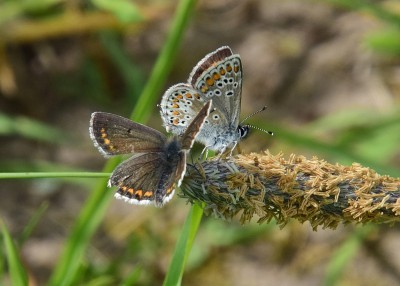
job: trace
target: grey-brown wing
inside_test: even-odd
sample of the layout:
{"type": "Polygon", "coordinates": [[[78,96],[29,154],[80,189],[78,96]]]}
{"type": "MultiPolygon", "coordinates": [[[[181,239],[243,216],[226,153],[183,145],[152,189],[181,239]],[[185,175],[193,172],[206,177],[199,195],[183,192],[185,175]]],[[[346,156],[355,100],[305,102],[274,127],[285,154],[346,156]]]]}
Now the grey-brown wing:
{"type": "Polygon", "coordinates": [[[113,155],[134,153],[151,152],[160,152],[165,146],[167,139],[161,132],[141,124],[132,121],[128,119],[114,114],[102,112],[94,112],[91,117],[89,130],[90,136],[95,145],[104,156],[109,156],[113,155]]]}
{"type": "Polygon", "coordinates": [[[115,169],[110,178],[109,182],[109,186],[116,186],[119,187],[114,197],[124,200],[129,203],[143,205],[153,204],[158,207],[160,207],[171,199],[174,193],[176,185],[181,179],[185,171],[185,152],[178,151],[170,157],[164,152],[158,153],[148,153],[136,154],[127,160],[123,162],[115,169]]]}
{"type": "Polygon", "coordinates": [[[224,46],[209,54],[202,59],[196,66],[191,73],[188,81],[195,89],[200,91],[204,95],[206,99],[213,99],[213,114],[217,123],[222,126],[234,126],[235,128],[239,125],[239,121],[241,104],[242,78],[242,66],[239,54],[233,54],[229,47],[224,46]]]}
{"type": "Polygon", "coordinates": [[[191,149],[193,145],[196,138],[205,122],[205,121],[209,114],[211,109],[212,104],[212,100],[210,100],[204,105],[190,124],[186,129],[181,139],[181,148],[185,150],[187,150],[191,149]]]}

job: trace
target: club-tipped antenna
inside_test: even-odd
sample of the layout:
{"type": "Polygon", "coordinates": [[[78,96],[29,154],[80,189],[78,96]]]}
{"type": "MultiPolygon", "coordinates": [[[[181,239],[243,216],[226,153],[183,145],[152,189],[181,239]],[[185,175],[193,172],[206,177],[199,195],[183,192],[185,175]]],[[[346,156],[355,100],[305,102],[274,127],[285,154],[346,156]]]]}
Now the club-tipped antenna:
{"type": "Polygon", "coordinates": [[[246,126],[247,126],[254,129],[258,130],[262,132],[270,134],[272,136],[275,134],[271,131],[266,130],[253,125],[246,124],[246,126]]]}
{"type": "Polygon", "coordinates": [[[265,106],[260,109],[261,110],[256,111],[249,115],[244,119],[240,122],[240,125],[248,119],[265,110],[266,110],[267,106],[265,106]]]}

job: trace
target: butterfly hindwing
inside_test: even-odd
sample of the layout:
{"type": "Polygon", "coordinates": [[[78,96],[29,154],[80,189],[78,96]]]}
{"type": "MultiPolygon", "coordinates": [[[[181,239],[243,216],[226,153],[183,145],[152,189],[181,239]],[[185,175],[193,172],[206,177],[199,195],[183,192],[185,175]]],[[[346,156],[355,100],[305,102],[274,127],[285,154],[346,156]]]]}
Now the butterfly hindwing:
{"type": "Polygon", "coordinates": [[[122,199],[130,203],[143,205],[152,204],[157,206],[161,206],[172,198],[175,190],[175,183],[182,175],[177,171],[185,172],[179,168],[185,161],[185,155],[183,151],[177,152],[174,157],[168,158],[166,152],[152,153],[144,153],[136,154],[127,160],[121,163],[113,172],[109,181],[109,186],[118,186],[116,198],[122,199]]]}
{"type": "Polygon", "coordinates": [[[170,87],[164,94],[160,105],[161,109],[160,111],[162,119],[167,131],[177,135],[183,134],[186,129],[203,107],[206,101],[202,95],[188,84],[181,83],[170,87]]]}

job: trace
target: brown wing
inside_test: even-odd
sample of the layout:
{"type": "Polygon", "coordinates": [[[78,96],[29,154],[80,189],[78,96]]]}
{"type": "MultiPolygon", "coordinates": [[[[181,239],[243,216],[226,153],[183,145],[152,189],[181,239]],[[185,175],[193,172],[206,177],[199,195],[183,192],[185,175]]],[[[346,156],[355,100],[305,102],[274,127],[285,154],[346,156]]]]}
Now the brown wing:
{"type": "Polygon", "coordinates": [[[104,156],[109,156],[113,155],[134,153],[151,152],[161,152],[163,149],[167,140],[166,136],[156,130],[117,115],[103,112],[94,112],[91,117],[89,130],[90,136],[95,145],[104,156]]]}

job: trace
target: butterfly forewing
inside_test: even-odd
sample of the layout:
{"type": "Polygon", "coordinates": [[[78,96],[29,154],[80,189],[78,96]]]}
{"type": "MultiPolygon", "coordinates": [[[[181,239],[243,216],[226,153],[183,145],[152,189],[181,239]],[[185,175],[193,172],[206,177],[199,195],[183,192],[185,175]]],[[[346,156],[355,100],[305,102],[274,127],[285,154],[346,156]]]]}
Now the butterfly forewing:
{"type": "Polygon", "coordinates": [[[206,55],[193,69],[189,77],[189,78],[188,82],[194,86],[198,78],[204,74],[204,72],[217,63],[222,61],[233,54],[231,49],[227,46],[224,46],[206,55]]]}
{"type": "Polygon", "coordinates": [[[215,111],[220,117],[221,123],[219,124],[231,125],[237,128],[239,124],[240,107],[241,101],[242,79],[242,68],[240,56],[236,54],[233,54],[229,47],[223,47],[206,56],[194,69],[189,77],[189,81],[195,90],[199,90],[207,99],[213,99],[213,106],[216,110],[215,111]]]}
{"type": "Polygon", "coordinates": [[[211,100],[205,104],[191,123],[187,128],[184,133],[181,140],[182,149],[187,150],[191,149],[194,143],[195,139],[202,127],[208,115],[209,115],[212,104],[211,100]]]}
{"type": "Polygon", "coordinates": [[[108,156],[122,154],[146,152],[161,152],[167,140],[166,136],[158,131],[146,126],[117,115],[103,112],[96,112],[91,115],[89,133],[90,131],[90,136],[96,146],[103,155],[108,156]]]}

